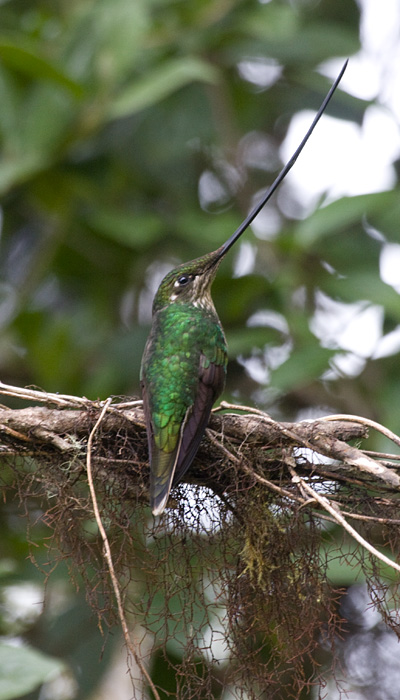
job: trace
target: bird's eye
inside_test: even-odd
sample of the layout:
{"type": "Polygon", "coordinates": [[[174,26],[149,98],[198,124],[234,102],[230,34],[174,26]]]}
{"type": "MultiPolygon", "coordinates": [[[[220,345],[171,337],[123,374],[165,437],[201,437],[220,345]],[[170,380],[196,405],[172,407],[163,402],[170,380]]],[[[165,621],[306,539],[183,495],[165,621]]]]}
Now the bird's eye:
{"type": "Polygon", "coordinates": [[[175,285],[177,287],[181,287],[186,286],[191,280],[192,282],[193,276],[191,275],[183,274],[176,280],[175,285]]]}

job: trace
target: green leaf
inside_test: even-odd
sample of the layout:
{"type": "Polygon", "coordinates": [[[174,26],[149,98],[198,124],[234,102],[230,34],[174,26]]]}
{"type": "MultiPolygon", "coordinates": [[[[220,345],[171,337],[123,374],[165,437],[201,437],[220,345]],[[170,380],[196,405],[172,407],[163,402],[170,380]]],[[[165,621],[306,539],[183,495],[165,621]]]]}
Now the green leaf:
{"type": "Polygon", "coordinates": [[[5,149],[12,152],[17,146],[19,138],[16,125],[20,108],[20,95],[14,77],[2,66],[0,61],[0,102],[1,106],[0,113],[0,129],[5,149]]]}
{"type": "Polygon", "coordinates": [[[37,80],[43,80],[55,83],[66,89],[76,97],[81,97],[83,93],[83,88],[79,83],[73,80],[63,71],[52,62],[48,61],[32,50],[16,44],[6,39],[0,37],[0,57],[7,66],[37,80]]]}
{"type": "Polygon", "coordinates": [[[356,270],[343,279],[338,279],[333,276],[328,277],[324,285],[324,291],[333,298],[338,297],[351,303],[357,300],[366,300],[384,307],[386,314],[390,314],[396,319],[400,319],[400,310],[399,295],[393,288],[382,281],[378,275],[378,270],[365,269],[365,271],[360,271],[356,270]]]}
{"type": "Polygon", "coordinates": [[[278,346],[281,341],[280,333],[276,329],[269,327],[257,327],[253,328],[248,328],[234,332],[227,332],[229,355],[232,358],[242,354],[247,354],[255,349],[263,350],[267,344],[278,346]]]}
{"type": "Polygon", "coordinates": [[[0,675],[1,679],[0,688],[0,700],[10,700],[13,698],[19,698],[31,692],[51,677],[60,674],[66,667],[64,663],[57,659],[46,655],[39,651],[29,646],[16,646],[2,642],[0,642],[0,675]]]}
{"type": "Polygon", "coordinates": [[[107,93],[114,84],[121,84],[122,80],[131,72],[136,60],[143,52],[143,45],[148,33],[148,3],[144,0],[96,0],[96,2],[82,3],[79,11],[73,11],[72,31],[69,37],[67,59],[72,71],[95,92],[101,93],[105,87],[107,93]]]}
{"type": "Polygon", "coordinates": [[[349,229],[356,223],[361,223],[365,216],[386,216],[395,207],[397,214],[400,202],[400,196],[398,190],[378,193],[348,197],[344,197],[320,209],[296,226],[295,235],[296,242],[303,248],[309,248],[317,241],[323,238],[349,229]]]}
{"type": "Polygon", "coordinates": [[[125,72],[131,70],[136,57],[141,53],[143,41],[148,32],[147,1],[139,0],[98,0],[91,6],[93,29],[97,43],[98,54],[97,59],[101,61],[100,68],[107,78],[109,72],[120,78],[125,72]]]}
{"type": "Polygon", "coordinates": [[[218,79],[218,71],[209,64],[195,57],[189,57],[174,59],[151,71],[145,78],[138,80],[123,91],[115,100],[108,115],[112,119],[125,117],[135,113],[156,103],[182,87],[194,81],[200,81],[208,83],[216,83],[218,79]]]}
{"type": "Polygon", "coordinates": [[[4,194],[13,186],[22,182],[33,175],[45,165],[46,161],[39,153],[31,153],[24,156],[22,155],[9,161],[5,160],[0,163],[0,194],[4,194]]]}
{"type": "Polygon", "coordinates": [[[160,217],[150,213],[146,214],[131,214],[118,212],[114,210],[100,209],[88,217],[88,225],[106,237],[117,242],[136,250],[144,249],[161,238],[163,233],[163,223],[160,217]]]}
{"type": "Polygon", "coordinates": [[[308,345],[295,349],[289,359],[272,372],[271,377],[271,384],[275,387],[285,392],[304,386],[319,378],[323,372],[329,369],[329,360],[333,356],[335,351],[320,347],[316,341],[315,344],[308,345]]]}
{"type": "MultiPolygon", "coordinates": [[[[317,21],[310,22],[302,26],[290,8],[279,8],[279,12],[272,2],[267,8],[263,7],[257,9],[243,24],[243,31],[251,36],[264,42],[264,54],[273,56],[285,64],[289,63],[306,62],[310,64],[323,61],[335,54],[341,56],[348,56],[359,50],[360,45],[358,38],[353,31],[338,23],[330,22],[328,31],[325,23],[317,21]],[[272,14],[272,22],[268,21],[272,14]]],[[[256,47],[259,51],[261,46],[256,47]]]]}
{"type": "MultiPolygon", "coordinates": [[[[14,109],[14,134],[5,124],[4,137],[4,154],[0,166],[0,193],[4,193],[13,186],[22,182],[42,169],[51,164],[54,153],[66,137],[72,120],[75,115],[75,104],[66,93],[56,89],[47,83],[38,83],[23,102],[18,103],[18,109],[14,109]]],[[[0,95],[5,93],[1,89],[0,82],[0,95]]],[[[8,122],[12,116],[11,112],[8,116],[8,122]]]]}

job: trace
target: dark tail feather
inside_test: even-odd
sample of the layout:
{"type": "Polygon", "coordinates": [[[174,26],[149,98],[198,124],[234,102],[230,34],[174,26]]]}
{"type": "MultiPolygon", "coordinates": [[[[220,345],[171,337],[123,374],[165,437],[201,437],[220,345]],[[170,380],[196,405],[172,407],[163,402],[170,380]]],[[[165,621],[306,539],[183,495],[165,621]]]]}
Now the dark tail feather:
{"type": "Polygon", "coordinates": [[[150,504],[152,512],[154,516],[161,515],[165,509],[167,504],[171,488],[171,480],[165,485],[156,478],[151,479],[150,488],[150,504]]]}
{"type": "Polygon", "coordinates": [[[179,450],[181,440],[179,440],[177,447],[173,452],[167,453],[153,447],[152,452],[152,457],[150,473],[150,504],[153,515],[157,516],[162,514],[167,504],[174,477],[176,467],[177,457],[179,450]]]}

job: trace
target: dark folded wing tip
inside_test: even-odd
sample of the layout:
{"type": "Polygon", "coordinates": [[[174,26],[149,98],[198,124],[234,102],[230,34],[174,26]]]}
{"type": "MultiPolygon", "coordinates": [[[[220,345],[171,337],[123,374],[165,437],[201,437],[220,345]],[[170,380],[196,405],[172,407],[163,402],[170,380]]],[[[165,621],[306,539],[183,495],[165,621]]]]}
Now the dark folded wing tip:
{"type": "Polygon", "coordinates": [[[172,469],[170,477],[167,482],[161,483],[155,477],[151,478],[150,489],[150,504],[152,512],[154,516],[161,515],[165,509],[167,504],[171,488],[172,479],[173,473],[172,469]]]}
{"type": "Polygon", "coordinates": [[[170,493],[171,487],[171,483],[172,479],[170,478],[167,482],[161,483],[155,479],[151,479],[150,490],[150,505],[152,512],[154,516],[161,515],[166,508],[170,493]]]}

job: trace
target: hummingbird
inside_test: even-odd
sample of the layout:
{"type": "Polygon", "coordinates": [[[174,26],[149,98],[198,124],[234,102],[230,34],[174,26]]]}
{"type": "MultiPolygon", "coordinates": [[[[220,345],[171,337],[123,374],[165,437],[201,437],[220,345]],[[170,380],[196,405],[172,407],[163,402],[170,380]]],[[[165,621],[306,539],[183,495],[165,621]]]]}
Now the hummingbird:
{"type": "Polygon", "coordinates": [[[154,516],[162,514],[167,505],[171,489],[178,484],[192,463],[208,423],[213,404],[224,389],[228,357],[225,335],[211,296],[211,287],[219,266],[226,254],[259,213],[295,163],[336,89],[347,66],[346,61],[318,111],[309,129],[294,154],[281,171],[261,200],[224,244],[215,251],[178,266],[164,277],[154,298],[152,310],[152,325],[142,358],[140,377],[147,433],[150,463],[150,505],[154,516]]]}

